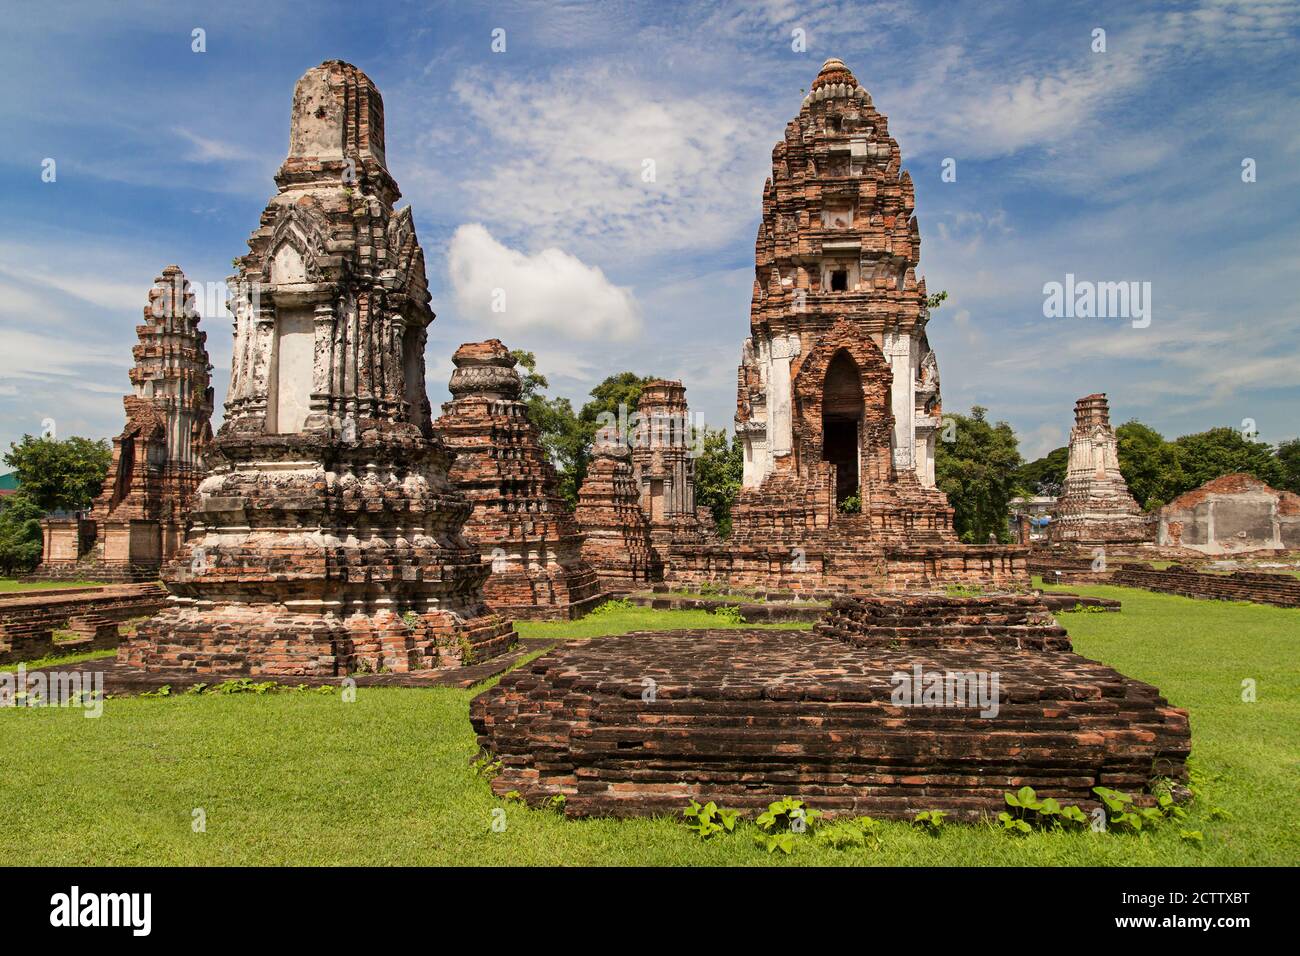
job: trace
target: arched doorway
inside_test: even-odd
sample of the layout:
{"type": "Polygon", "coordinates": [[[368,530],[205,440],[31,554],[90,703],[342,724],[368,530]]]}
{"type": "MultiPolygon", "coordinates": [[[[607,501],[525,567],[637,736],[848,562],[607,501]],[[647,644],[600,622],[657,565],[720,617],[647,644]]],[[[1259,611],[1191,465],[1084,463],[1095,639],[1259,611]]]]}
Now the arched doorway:
{"type": "Polygon", "coordinates": [[[864,409],[862,382],[856,364],[846,351],[840,350],[832,359],[827,369],[822,395],[822,460],[836,464],[836,502],[838,506],[851,496],[859,495],[860,432],[864,409]]]}

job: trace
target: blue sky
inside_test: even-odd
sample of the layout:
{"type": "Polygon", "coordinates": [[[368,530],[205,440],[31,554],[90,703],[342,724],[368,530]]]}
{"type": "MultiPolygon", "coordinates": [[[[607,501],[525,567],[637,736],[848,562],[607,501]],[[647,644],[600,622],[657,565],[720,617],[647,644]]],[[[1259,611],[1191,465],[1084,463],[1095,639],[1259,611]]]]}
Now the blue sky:
{"type": "MultiPolygon", "coordinates": [[[[427,356],[431,399],[442,402],[456,345],[493,336],[535,352],[556,393],[580,401],[603,376],[626,369],[685,380],[691,404],[714,426],[730,426],[753,277],[753,246],[770,154],[824,58],[842,57],[886,115],[916,185],[924,276],[951,296],[930,322],[949,412],[980,404],[1015,426],[1027,458],[1065,442],[1076,397],[1107,391],[1116,423],[1136,416],[1171,436],[1253,418],[1264,441],[1283,440],[1300,432],[1300,8],[1289,0],[1237,3],[526,3],[130,2],[15,3],[0,42],[8,78],[0,98],[0,448],[53,417],[60,436],[117,434],[135,330],[154,276],[174,261],[197,283],[221,283],[257,222],[286,149],[291,91],[300,74],[325,59],[343,58],[366,70],[385,95],[388,164],[415,212],[437,311],[427,356]],[[1151,282],[1152,322],[1140,330],[1124,319],[1044,318],[1043,285],[1070,274],[1085,280],[1151,282]],[[511,295],[505,316],[488,309],[484,287],[505,286],[511,295]],[[56,160],[57,181],[41,182],[43,159],[56,160]],[[193,29],[206,31],[206,53],[191,52],[193,29]],[[956,159],[956,182],[941,181],[944,158],[956,159]],[[1256,182],[1242,182],[1242,159],[1255,160],[1256,182]],[[1092,51],[1094,29],[1106,30],[1106,52],[1092,51]],[[505,30],[506,52],[491,51],[494,29],[505,30]],[[643,160],[655,160],[655,182],[642,181],[643,160]],[[792,50],[794,30],[806,35],[806,52],[792,50]]],[[[223,401],[230,363],[230,321],[204,308],[218,402],[223,401]]]]}

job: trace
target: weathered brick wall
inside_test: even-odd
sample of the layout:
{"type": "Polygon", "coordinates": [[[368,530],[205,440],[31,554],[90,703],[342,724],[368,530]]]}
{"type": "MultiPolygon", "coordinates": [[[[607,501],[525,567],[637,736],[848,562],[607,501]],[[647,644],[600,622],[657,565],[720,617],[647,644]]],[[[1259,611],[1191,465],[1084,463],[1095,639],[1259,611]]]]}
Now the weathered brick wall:
{"type": "Polygon", "coordinates": [[[1219,477],[1173,500],[1159,511],[1159,544],[1163,547],[1188,549],[1210,555],[1231,554],[1273,550],[1300,549],[1300,495],[1272,488],[1249,474],[1238,473],[1219,477]]]}
{"type": "Polygon", "coordinates": [[[1172,566],[1163,570],[1145,569],[1126,564],[1107,574],[1110,583],[1198,598],[1250,601],[1288,607],[1300,607],[1300,580],[1291,575],[1255,573],[1239,571],[1228,574],[1199,573],[1189,569],[1172,566]]]}

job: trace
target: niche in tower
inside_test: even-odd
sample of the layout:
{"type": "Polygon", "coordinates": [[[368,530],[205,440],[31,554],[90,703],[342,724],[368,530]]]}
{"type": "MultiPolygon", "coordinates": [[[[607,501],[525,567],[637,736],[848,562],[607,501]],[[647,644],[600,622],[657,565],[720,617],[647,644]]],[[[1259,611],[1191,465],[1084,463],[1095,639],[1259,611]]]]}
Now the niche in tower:
{"type": "Polygon", "coordinates": [[[415,324],[409,324],[404,327],[402,338],[403,397],[407,405],[406,420],[420,427],[422,431],[427,431],[430,423],[423,419],[424,404],[426,397],[424,382],[424,363],[423,330],[415,324]]]}
{"type": "Polygon", "coordinates": [[[836,503],[841,505],[849,496],[859,495],[860,473],[860,437],[864,408],[862,381],[855,362],[845,350],[839,350],[831,360],[825,376],[822,406],[822,459],[836,465],[836,503]]]}
{"type": "MultiPolygon", "coordinates": [[[[269,371],[266,432],[279,434],[302,432],[310,407],[315,347],[314,310],[310,304],[294,297],[279,294],[275,295],[275,315],[274,340],[269,371]]],[[[273,288],[302,283],[305,279],[305,267],[301,253],[291,243],[285,242],[277,250],[273,260],[272,277],[273,288]]]]}

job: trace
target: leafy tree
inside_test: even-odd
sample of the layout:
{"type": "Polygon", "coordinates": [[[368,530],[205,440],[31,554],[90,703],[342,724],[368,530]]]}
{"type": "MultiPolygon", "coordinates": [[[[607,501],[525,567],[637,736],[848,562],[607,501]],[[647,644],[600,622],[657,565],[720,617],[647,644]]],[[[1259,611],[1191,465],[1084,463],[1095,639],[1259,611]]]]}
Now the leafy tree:
{"type": "Polygon", "coordinates": [[[1028,493],[1051,496],[1058,496],[1062,493],[1067,470],[1068,458],[1068,446],[1063,446],[1053,450],[1043,457],[1024,465],[1020,470],[1019,481],[1028,493]]]}
{"type": "Polygon", "coordinates": [[[536,371],[536,358],[535,353],[520,349],[510,350],[510,355],[515,358],[519,366],[523,369],[521,399],[531,404],[532,400],[540,395],[540,393],[549,387],[549,383],[546,377],[536,371]]]}
{"type": "Polygon", "coordinates": [[[1228,474],[1239,472],[1247,473],[1277,488],[1286,481],[1285,469],[1268,444],[1247,439],[1238,430],[1228,427],[1217,427],[1206,431],[1177,438],[1175,442],[1184,478],[1179,494],[1197,487],[1209,480],[1228,474]]]}
{"type": "Polygon", "coordinates": [[[44,512],[23,488],[8,497],[0,507],[0,573],[11,575],[31,570],[38,563],[42,549],[42,536],[40,521],[44,512]]]}
{"type": "Polygon", "coordinates": [[[599,426],[599,418],[603,412],[619,417],[621,411],[629,419],[635,412],[644,386],[655,379],[651,377],[640,376],[632,372],[623,372],[608,377],[589,392],[591,400],[584,404],[579,414],[579,420],[589,432],[593,441],[599,426]]]}
{"type": "Polygon", "coordinates": [[[741,442],[734,436],[729,443],[724,429],[713,430],[704,428],[701,454],[695,459],[695,492],[697,504],[708,507],[722,536],[729,536],[731,528],[730,508],[741,487],[743,472],[743,450],[741,442]]]}
{"type": "Polygon", "coordinates": [[[956,422],[955,435],[953,442],[938,442],[936,448],[936,482],[954,508],[954,525],[962,541],[970,543],[987,543],[990,534],[1006,544],[1011,541],[1007,523],[1010,499],[1025,491],[1019,479],[1022,462],[1015,434],[1007,422],[989,423],[986,418],[987,408],[973,405],[969,416],[951,415],[956,422]]]}
{"type": "MultiPolygon", "coordinates": [[[[623,372],[608,377],[589,392],[590,400],[584,404],[577,417],[577,438],[578,446],[575,465],[578,486],[585,476],[590,457],[590,451],[601,425],[601,414],[612,415],[621,426],[630,425],[645,384],[654,380],[652,376],[640,376],[632,372],[623,372]]],[[[623,435],[625,441],[631,442],[632,435],[623,435]]]]}
{"type": "Polygon", "coordinates": [[[1283,474],[1282,480],[1279,487],[1300,495],[1300,437],[1280,443],[1276,450],[1276,457],[1283,474]]]}
{"type": "Polygon", "coordinates": [[[520,396],[528,405],[530,420],[538,427],[542,444],[559,474],[559,495],[572,507],[576,507],[578,491],[586,474],[593,443],[600,424],[599,417],[603,411],[618,417],[620,404],[624,406],[629,417],[634,413],[644,384],[653,379],[626,372],[608,377],[590,392],[591,400],[584,404],[580,413],[575,414],[568,398],[548,398],[544,393],[549,386],[547,378],[536,370],[535,353],[513,349],[512,353],[522,370],[523,389],[520,396]]]}
{"type": "Polygon", "coordinates": [[[1121,473],[1135,499],[1147,512],[1153,512],[1190,487],[1182,468],[1180,450],[1176,444],[1166,441],[1159,432],[1135,420],[1131,420],[1116,428],[1117,450],[1121,473]]]}
{"type": "Polygon", "coordinates": [[[60,510],[82,510],[89,507],[101,488],[111,462],[111,447],[107,441],[73,437],[61,441],[24,435],[20,443],[11,443],[10,451],[4,456],[5,462],[16,471],[20,485],[33,504],[44,512],[60,510]]]}

